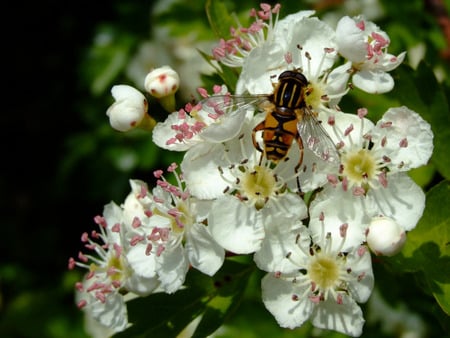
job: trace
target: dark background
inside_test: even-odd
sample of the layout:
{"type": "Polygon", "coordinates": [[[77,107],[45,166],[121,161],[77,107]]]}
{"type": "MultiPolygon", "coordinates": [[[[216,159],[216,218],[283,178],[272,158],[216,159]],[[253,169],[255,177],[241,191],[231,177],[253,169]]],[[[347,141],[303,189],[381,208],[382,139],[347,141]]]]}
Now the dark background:
{"type": "MultiPolygon", "coordinates": [[[[45,1],[9,2],[2,10],[2,36],[3,82],[3,106],[1,110],[1,150],[0,203],[1,207],[0,284],[0,332],[7,332],[8,336],[26,337],[27,328],[47,316],[49,311],[55,312],[55,317],[65,311],[73,314],[74,325],[78,324],[79,314],[73,301],[73,283],[61,281],[67,268],[68,257],[76,255],[81,248],[79,236],[91,226],[90,221],[102,211],[103,205],[110,202],[95,191],[101,188],[92,178],[86,164],[78,164],[70,170],[62,170],[61,163],[67,154],[68,149],[66,141],[69,136],[81,132],[89,132],[80,110],[85,105],[104,107],[98,110],[99,118],[106,121],[104,102],[92,96],[87,83],[80,76],[80,65],[92,41],[95,29],[102,22],[128,26],[130,22],[120,22],[119,11],[123,11],[125,4],[116,1],[45,1]]],[[[136,30],[148,32],[143,26],[148,26],[151,1],[134,1],[129,10],[149,8],[148,12],[140,11],[128,16],[135,19],[133,26],[136,30]]],[[[34,332],[36,337],[42,337],[42,333],[34,332]]]]}

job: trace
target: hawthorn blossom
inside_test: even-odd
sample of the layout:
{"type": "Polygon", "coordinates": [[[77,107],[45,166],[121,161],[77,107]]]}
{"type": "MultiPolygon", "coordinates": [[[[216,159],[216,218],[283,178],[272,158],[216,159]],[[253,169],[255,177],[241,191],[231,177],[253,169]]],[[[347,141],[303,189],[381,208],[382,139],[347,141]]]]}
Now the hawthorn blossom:
{"type": "Polygon", "coordinates": [[[340,19],[336,28],[336,39],[339,54],[348,60],[353,72],[352,81],[355,86],[369,93],[384,93],[390,91],[394,86],[394,81],[392,77],[388,72],[399,66],[405,58],[406,52],[402,52],[397,57],[387,52],[390,42],[388,35],[372,22],[366,20],[364,16],[360,15],[352,18],[346,16],[340,19]]]}
{"type": "Polygon", "coordinates": [[[149,295],[158,285],[158,280],[136,275],[127,257],[129,247],[122,230],[123,216],[121,208],[113,202],[105,206],[102,217],[97,215],[94,219],[101,232],[93,231],[89,234],[83,233],[82,240],[85,244],[86,249],[91,250],[92,254],[79,253],[78,261],[73,258],[69,258],[69,270],[77,266],[89,270],[83,280],[76,284],[78,304],[79,308],[84,309],[97,321],[102,325],[116,332],[124,330],[128,325],[127,311],[125,303],[124,295],[130,292],[142,296],[149,295]]]}
{"type": "MultiPolygon", "coordinates": [[[[312,16],[315,11],[301,11],[278,20],[277,16],[273,19],[272,14],[278,14],[280,6],[276,4],[273,8],[268,5],[261,5],[262,11],[251,11],[256,21],[248,28],[232,29],[232,38],[227,41],[222,40],[213,51],[213,56],[220,62],[232,67],[242,67],[236,87],[236,94],[270,94],[273,90],[273,84],[271,80],[287,69],[301,69],[307,77],[318,78],[331,68],[337,56],[335,38],[335,34],[332,28],[317,18],[312,16]]],[[[335,78],[340,80],[336,91],[340,93],[345,89],[347,77],[335,74],[335,78]]]]}
{"type": "Polygon", "coordinates": [[[199,87],[199,91],[203,98],[201,102],[194,104],[189,103],[183,108],[176,112],[170,114],[165,121],[157,123],[153,131],[153,140],[160,148],[176,151],[185,151],[197,144],[205,142],[219,143],[230,139],[236,136],[239,132],[247,113],[247,110],[236,107],[231,99],[226,87],[217,85],[213,87],[214,94],[210,96],[205,89],[199,87]]]}
{"type": "Polygon", "coordinates": [[[275,318],[280,326],[293,329],[302,325],[308,320],[316,327],[340,332],[352,336],[361,336],[364,323],[363,313],[358,304],[366,302],[370,296],[374,283],[370,252],[357,240],[347,237],[347,230],[356,224],[340,223],[334,216],[328,221],[321,204],[311,206],[311,220],[320,225],[309,229],[299,222],[291,222],[289,226],[279,227],[267,236],[266,244],[254,257],[259,268],[269,272],[262,280],[262,298],[265,306],[275,318]],[[327,230],[333,228],[333,233],[327,230]]]}
{"type": "Polygon", "coordinates": [[[433,146],[433,135],[429,124],[425,121],[415,112],[405,107],[389,108],[376,125],[364,117],[368,110],[362,109],[358,110],[359,116],[341,113],[331,118],[324,126],[338,146],[341,157],[341,163],[339,171],[328,175],[331,190],[325,189],[323,193],[329,194],[330,201],[337,201],[344,206],[361,205],[370,217],[386,216],[397,222],[403,230],[408,231],[414,228],[422,215],[425,205],[425,195],[421,188],[408,176],[407,171],[426,164],[432,154],[433,146]],[[342,189],[345,193],[333,198],[331,189],[342,189]]]}
{"type": "Polygon", "coordinates": [[[161,288],[169,293],[173,293],[183,285],[189,265],[208,275],[213,275],[222,265],[224,258],[224,250],[213,239],[208,230],[202,222],[206,216],[207,205],[192,198],[188,192],[184,190],[183,183],[180,177],[175,173],[176,165],[171,165],[168,170],[175,175],[179,185],[173,185],[166,181],[161,171],[156,171],[157,185],[150,193],[147,186],[144,182],[137,180],[130,181],[132,189],[123,206],[126,216],[131,222],[132,226],[128,229],[131,248],[128,257],[129,262],[134,268],[136,274],[151,278],[157,277],[161,284],[161,288]]]}
{"type": "MultiPolygon", "coordinates": [[[[316,155],[309,154],[305,160],[305,169],[295,170],[299,163],[300,153],[297,145],[293,144],[288,157],[277,163],[273,163],[265,158],[264,154],[256,149],[252,141],[252,128],[263,116],[255,116],[252,121],[244,124],[241,135],[237,138],[221,144],[203,144],[193,147],[186,154],[181,164],[187,186],[193,195],[200,199],[212,200],[207,220],[210,231],[215,240],[227,250],[236,253],[250,253],[258,250],[264,238],[265,226],[280,216],[297,218],[302,216],[305,203],[296,192],[299,186],[305,188],[326,184],[326,176],[316,175],[315,166],[310,162],[316,155]]],[[[261,141],[260,135],[256,142],[261,141]]]]}

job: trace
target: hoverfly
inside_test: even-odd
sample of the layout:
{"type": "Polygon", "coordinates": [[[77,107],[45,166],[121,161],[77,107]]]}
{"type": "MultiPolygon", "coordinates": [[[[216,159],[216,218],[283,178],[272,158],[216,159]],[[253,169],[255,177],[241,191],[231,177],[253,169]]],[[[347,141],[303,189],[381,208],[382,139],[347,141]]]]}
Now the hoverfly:
{"type": "MultiPolygon", "coordinates": [[[[308,81],[300,71],[294,70],[287,70],[280,74],[272,94],[264,95],[252,95],[244,96],[232,95],[222,98],[224,105],[238,109],[245,109],[248,105],[252,105],[258,110],[266,114],[264,120],[254,127],[252,134],[253,145],[266,159],[276,163],[287,158],[288,153],[295,140],[300,151],[299,161],[295,168],[296,173],[303,162],[304,143],[320,160],[335,164],[339,163],[339,156],[335,145],[317,118],[317,113],[307,106],[305,99],[311,92],[308,81]],[[262,132],[262,147],[257,141],[256,136],[257,132],[262,132]]],[[[219,98],[212,96],[203,101],[203,106],[217,107],[222,105],[211,101],[219,98]]]]}

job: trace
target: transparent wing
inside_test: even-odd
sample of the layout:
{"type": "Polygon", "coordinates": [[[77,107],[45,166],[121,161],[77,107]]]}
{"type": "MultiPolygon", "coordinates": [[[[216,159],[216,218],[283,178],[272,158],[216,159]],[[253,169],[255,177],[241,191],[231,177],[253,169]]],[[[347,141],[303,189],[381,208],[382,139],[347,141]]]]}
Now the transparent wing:
{"type": "Polygon", "coordinates": [[[206,111],[210,117],[215,118],[219,117],[224,114],[226,114],[253,107],[258,110],[262,110],[261,105],[268,100],[268,95],[247,95],[249,96],[241,95],[217,95],[215,96],[211,96],[200,101],[201,106],[202,110],[206,111]]]}
{"type": "Polygon", "coordinates": [[[314,153],[318,157],[323,160],[335,164],[340,164],[339,154],[334,143],[319,121],[315,116],[313,112],[306,108],[305,107],[303,117],[297,126],[299,134],[303,141],[304,145],[314,153]]]}

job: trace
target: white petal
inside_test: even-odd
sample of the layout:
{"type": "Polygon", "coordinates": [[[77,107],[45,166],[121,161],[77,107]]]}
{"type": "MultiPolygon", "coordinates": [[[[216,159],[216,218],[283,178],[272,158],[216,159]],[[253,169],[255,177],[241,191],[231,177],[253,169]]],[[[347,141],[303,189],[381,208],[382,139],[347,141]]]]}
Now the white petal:
{"type": "Polygon", "coordinates": [[[178,290],[183,284],[185,280],[186,275],[189,268],[189,263],[184,251],[184,249],[180,244],[178,247],[174,248],[169,251],[164,251],[158,260],[159,265],[158,270],[159,278],[161,282],[161,287],[168,293],[172,293],[178,290]]]}
{"type": "Polygon", "coordinates": [[[145,252],[146,248],[145,245],[138,244],[133,246],[128,250],[126,258],[128,262],[136,274],[144,278],[154,278],[156,275],[156,255],[146,255],[145,252]]]}
{"type": "Polygon", "coordinates": [[[373,138],[375,142],[386,136],[387,141],[383,147],[386,151],[391,161],[392,167],[396,167],[395,170],[404,171],[424,165],[429,161],[433,151],[433,134],[430,126],[420,115],[406,107],[390,108],[378,122],[373,132],[373,138]],[[393,124],[389,127],[381,128],[388,122],[393,124]],[[406,141],[406,145],[401,147],[401,143],[406,141]]]}
{"type": "Polygon", "coordinates": [[[283,70],[285,70],[287,65],[284,60],[286,49],[276,41],[266,42],[266,43],[251,50],[248,56],[245,60],[236,87],[236,94],[240,95],[245,93],[256,94],[269,94],[273,92],[273,87],[271,77],[276,76],[283,70]]]}
{"type": "Polygon", "coordinates": [[[261,211],[262,212],[265,224],[271,225],[273,223],[278,223],[278,218],[295,219],[303,219],[307,217],[307,208],[305,203],[299,195],[295,193],[286,193],[273,200],[269,200],[261,211]]]}
{"type": "Polygon", "coordinates": [[[115,331],[115,332],[119,332],[125,329],[128,323],[127,308],[124,301],[123,296],[118,293],[107,295],[105,303],[97,302],[93,303],[89,308],[90,312],[95,319],[103,325],[115,331]]]}
{"type": "Polygon", "coordinates": [[[179,125],[184,123],[191,126],[195,124],[196,120],[192,118],[186,114],[186,119],[180,119],[179,112],[170,113],[164,122],[158,122],[152,131],[152,136],[153,142],[161,148],[173,151],[185,151],[201,141],[198,135],[195,135],[191,138],[185,138],[181,141],[169,142],[169,140],[176,138],[177,131],[171,127],[177,125],[179,125]]]}
{"type": "Polygon", "coordinates": [[[130,291],[140,296],[145,296],[149,294],[157,288],[160,284],[156,276],[152,278],[144,278],[134,273],[127,279],[127,281],[125,286],[129,292],[130,291]]]}
{"type": "Polygon", "coordinates": [[[334,115],[331,113],[327,114],[324,112],[319,112],[319,118],[322,122],[322,125],[335,144],[340,142],[344,142],[344,149],[348,149],[353,145],[362,146],[364,141],[363,136],[372,130],[375,124],[366,118],[361,119],[356,114],[350,113],[346,113],[335,111],[334,115]],[[332,114],[335,120],[334,126],[329,126],[328,119],[332,114]],[[353,130],[346,135],[345,132],[350,126],[353,130]]]}
{"type": "Polygon", "coordinates": [[[340,101],[340,100],[345,94],[348,87],[348,83],[351,75],[349,71],[351,68],[351,61],[344,64],[333,69],[329,74],[327,79],[326,88],[326,94],[330,97],[330,101],[328,102],[328,106],[333,107],[337,105],[340,101]]]}
{"type": "Polygon", "coordinates": [[[324,49],[329,48],[335,50],[337,46],[335,39],[335,32],[329,25],[315,17],[310,18],[304,17],[292,23],[289,29],[289,33],[281,37],[286,40],[287,47],[292,56],[292,64],[298,68],[302,68],[307,78],[318,77],[332,66],[336,57],[336,53],[325,53],[324,49]],[[297,50],[299,45],[302,47],[302,51],[297,50]]]}
{"type": "Polygon", "coordinates": [[[353,75],[352,80],[353,84],[360,89],[366,92],[374,94],[380,94],[388,92],[394,87],[394,80],[390,74],[381,70],[366,70],[362,69],[364,70],[359,71],[353,75]]]}
{"type": "Polygon", "coordinates": [[[225,252],[223,248],[217,244],[217,242],[213,239],[206,226],[195,222],[187,233],[187,241],[185,247],[189,260],[192,266],[202,272],[210,276],[214,275],[220,268],[224,262],[225,252]]]}
{"type": "Polygon", "coordinates": [[[425,195],[422,189],[405,173],[396,173],[388,176],[388,184],[386,188],[371,189],[368,193],[367,198],[371,204],[372,212],[372,217],[381,216],[386,216],[395,220],[404,230],[408,231],[413,229],[421,217],[425,206],[425,195]]]}
{"type": "MultiPolygon", "coordinates": [[[[299,222],[294,220],[279,218],[279,224],[272,224],[266,227],[266,235],[261,247],[254,255],[254,260],[257,266],[262,270],[269,272],[275,272],[290,273],[298,270],[299,266],[286,257],[289,253],[294,254],[298,251],[298,247],[301,246],[308,252],[310,243],[309,230],[299,222]]],[[[305,256],[306,259],[310,258],[305,256]]]]}
{"type": "Polygon", "coordinates": [[[365,247],[360,248],[364,250],[361,257],[358,249],[355,250],[348,255],[346,264],[351,270],[352,275],[359,276],[361,278],[354,278],[350,279],[349,286],[349,290],[351,295],[353,299],[359,303],[363,303],[368,300],[373,290],[374,284],[374,274],[372,268],[372,259],[370,251],[365,247]]]}
{"type": "Polygon", "coordinates": [[[187,185],[187,188],[193,196],[203,199],[211,199],[219,197],[223,195],[223,192],[228,185],[229,184],[222,179],[218,168],[223,167],[227,165],[223,158],[224,149],[221,144],[199,144],[196,146],[189,150],[185,155],[181,165],[184,179],[187,185]]]}
{"type": "Polygon", "coordinates": [[[261,246],[264,235],[264,228],[261,215],[254,207],[248,206],[233,196],[226,196],[217,200],[213,204],[212,209],[208,219],[208,226],[212,236],[223,248],[237,254],[245,254],[257,251],[261,246]]]}
{"type": "Polygon", "coordinates": [[[275,278],[272,274],[268,274],[261,280],[262,295],[262,299],[265,306],[272,315],[273,315],[280,326],[293,329],[300,326],[309,319],[314,307],[313,303],[307,298],[301,298],[298,300],[293,300],[293,295],[298,295],[302,294],[304,290],[298,285],[289,281],[285,281],[279,278],[275,278]]]}
{"type": "Polygon", "coordinates": [[[389,54],[384,54],[383,60],[381,62],[381,67],[384,71],[388,72],[398,67],[403,62],[407,52],[403,52],[396,56],[389,54]]]}
{"type": "Polygon", "coordinates": [[[314,235],[316,240],[326,233],[331,233],[333,239],[332,246],[333,250],[340,251],[349,251],[359,246],[365,239],[365,229],[369,226],[371,218],[366,214],[364,197],[360,196],[355,196],[349,191],[345,191],[339,186],[335,188],[331,186],[327,186],[324,190],[319,193],[310,205],[310,219],[309,228],[314,235]],[[344,224],[348,224],[344,245],[340,249],[341,243],[340,226],[344,224]],[[323,221],[319,220],[323,214],[323,221]]]}
{"type": "Polygon", "coordinates": [[[342,304],[338,304],[335,300],[330,298],[325,301],[320,303],[320,306],[316,306],[311,316],[312,324],[316,327],[340,332],[350,336],[357,337],[361,335],[363,326],[365,321],[364,320],[362,311],[356,302],[350,297],[344,295],[342,304]]]}
{"type": "Polygon", "coordinates": [[[216,122],[211,124],[203,130],[200,136],[205,140],[211,142],[215,143],[219,143],[224,142],[233,138],[237,136],[241,130],[246,114],[246,110],[242,109],[238,109],[222,117],[216,122]]]}
{"type": "Polygon", "coordinates": [[[367,50],[367,44],[365,40],[365,36],[364,31],[357,27],[355,21],[351,18],[347,16],[341,18],[337,25],[336,30],[336,39],[338,46],[338,50],[341,55],[351,61],[356,63],[365,61],[367,50]]]}

